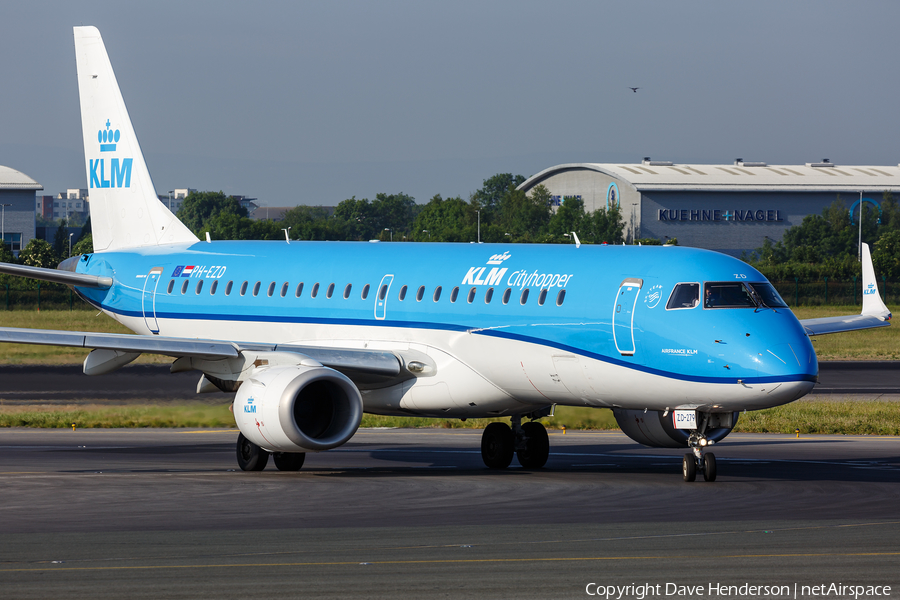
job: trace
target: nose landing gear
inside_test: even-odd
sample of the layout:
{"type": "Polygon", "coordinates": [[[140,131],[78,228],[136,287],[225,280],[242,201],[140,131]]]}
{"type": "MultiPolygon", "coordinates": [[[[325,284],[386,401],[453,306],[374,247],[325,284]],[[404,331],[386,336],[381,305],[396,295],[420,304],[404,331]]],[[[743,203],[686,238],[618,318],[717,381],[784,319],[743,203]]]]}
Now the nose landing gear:
{"type": "Polygon", "coordinates": [[[705,448],[714,444],[714,440],[709,440],[705,434],[698,430],[691,431],[688,441],[688,445],[693,451],[684,455],[682,469],[683,473],[683,477],[686,482],[691,482],[695,480],[698,470],[703,474],[704,480],[711,482],[715,481],[717,473],[715,455],[710,452],[703,453],[705,448]]]}

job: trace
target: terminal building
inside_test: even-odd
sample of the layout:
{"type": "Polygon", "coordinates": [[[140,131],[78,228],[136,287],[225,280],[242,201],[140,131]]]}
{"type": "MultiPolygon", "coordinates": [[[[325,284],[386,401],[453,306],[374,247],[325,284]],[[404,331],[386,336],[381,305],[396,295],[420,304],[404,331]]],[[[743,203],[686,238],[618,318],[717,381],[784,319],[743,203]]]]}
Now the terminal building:
{"type": "Polygon", "coordinates": [[[571,196],[581,198],[587,212],[614,205],[620,207],[627,241],[652,237],[665,243],[675,237],[679,245],[705,248],[736,256],[763,246],[766,237],[777,243],[788,228],[800,224],[806,215],[819,214],[840,195],[853,215],[858,215],[861,204],[867,210],[878,210],[885,191],[900,195],[900,166],[847,166],[835,164],[828,160],[802,165],[771,165],[738,159],[729,165],[688,165],[646,158],[638,164],[571,163],[548,168],[527,179],[518,189],[529,192],[539,184],[550,190],[553,204],[558,205],[571,196]]]}
{"type": "Polygon", "coordinates": [[[30,240],[35,237],[35,193],[43,189],[43,186],[24,174],[14,169],[0,165],[0,235],[15,255],[27,245],[30,240]]]}

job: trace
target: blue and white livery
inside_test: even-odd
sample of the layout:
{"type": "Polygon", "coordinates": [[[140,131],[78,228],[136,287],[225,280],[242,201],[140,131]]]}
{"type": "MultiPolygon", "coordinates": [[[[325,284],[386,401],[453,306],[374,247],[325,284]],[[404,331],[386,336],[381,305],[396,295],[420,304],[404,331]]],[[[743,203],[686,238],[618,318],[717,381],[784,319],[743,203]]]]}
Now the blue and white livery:
{"type": "Polygon", "coordinates": [[[172,356],[172,371],[199,370],[198,392],[236,391],[233,409],[240,432],[236,454],[243,470],[263,469],[271,453],[279,470],[299,470],[306,453],[338,447],[354,435],[363,413],[451,418],[510,417],[512,426],[495,422],[483,432],[482,454],[487,467],[506,468],[515,454],[524,468],[540,468],[549,457],[548,435],[539,420],[559,405],[611,408],[624,432],[639,443],[653,446],[686,448],[683,476],[692,481],[699,470],[708,481],[716,478],[715,457],[704,450],[730,433],[741,413],[791,402],[812,391],[819,369],[809,335],[889,325],[890,314],[878,293],[868,248],[864,247],[864,303],[861,315],[800,322],[758,270],[728,256],[692,248],[628,246],[316,242],[200,241],[158,201],[99,32],[94,27],[76,27],[75,45],[95,253],[67,259],[57,270],[3,265],[0,271],[68,284],[85,300],[139,335],[120,335],[0,328],[0,341],[79,346],[91,349],[83,365],[88,376],[113,371],[147,352],[172,356]]]}

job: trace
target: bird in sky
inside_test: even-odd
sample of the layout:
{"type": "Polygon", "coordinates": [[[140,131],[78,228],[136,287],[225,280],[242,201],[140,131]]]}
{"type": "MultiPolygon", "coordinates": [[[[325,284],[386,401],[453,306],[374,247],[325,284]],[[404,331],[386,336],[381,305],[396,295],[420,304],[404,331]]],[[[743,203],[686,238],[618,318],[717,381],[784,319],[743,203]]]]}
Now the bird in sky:
{"type": "Polygon", "coordinates": [[[638,87],[628,87],[635,93],[636,93],[638,89],[641,89],[638,87]]]}

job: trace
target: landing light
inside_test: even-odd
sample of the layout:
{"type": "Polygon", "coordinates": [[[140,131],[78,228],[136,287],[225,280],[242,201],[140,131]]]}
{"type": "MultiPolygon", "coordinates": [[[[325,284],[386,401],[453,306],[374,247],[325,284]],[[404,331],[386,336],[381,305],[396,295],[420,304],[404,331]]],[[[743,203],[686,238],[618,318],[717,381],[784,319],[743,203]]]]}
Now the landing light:
{"type": "Polygon", "coordinates": [[[699,441],[699,445],[702,447],[707,445],[708,442],[706,438],[701,438],[699,441]]]}

